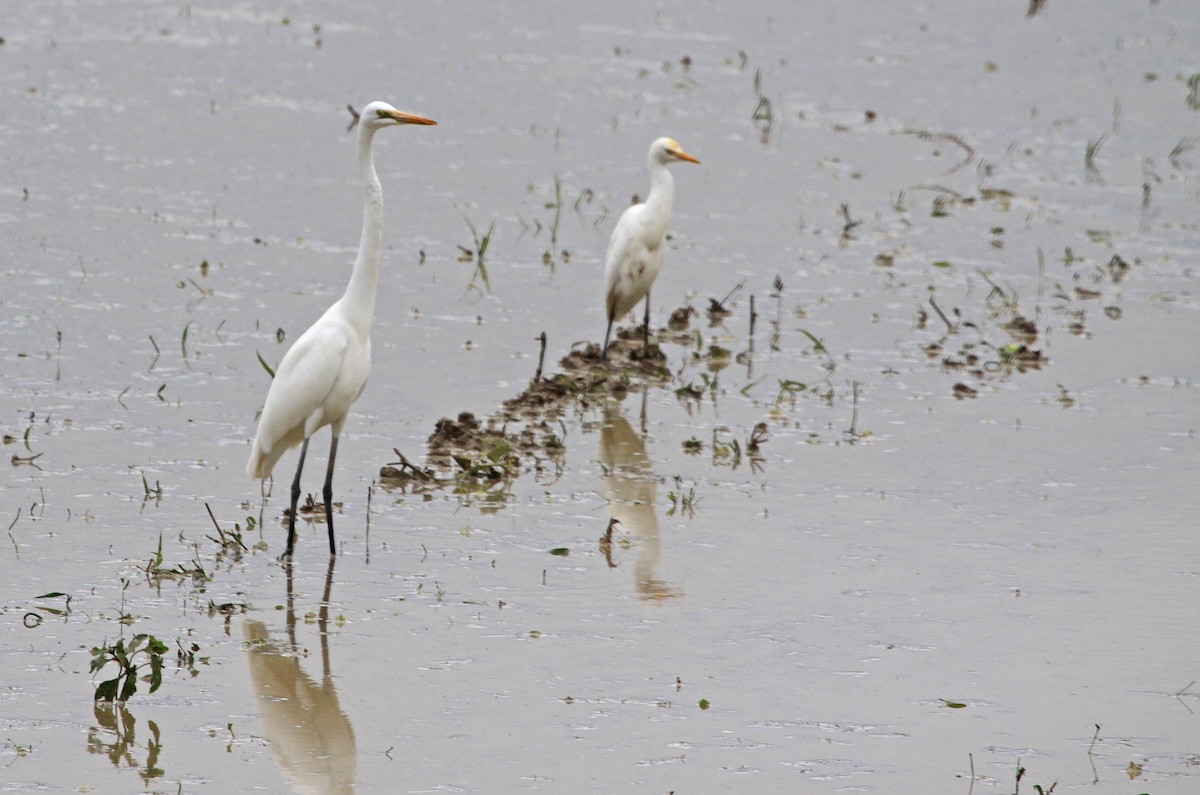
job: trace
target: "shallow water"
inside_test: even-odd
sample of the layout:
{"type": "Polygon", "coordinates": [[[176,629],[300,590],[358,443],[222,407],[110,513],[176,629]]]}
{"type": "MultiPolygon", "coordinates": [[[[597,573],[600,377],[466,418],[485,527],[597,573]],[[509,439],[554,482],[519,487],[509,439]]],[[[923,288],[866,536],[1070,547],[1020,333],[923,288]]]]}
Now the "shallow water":
{"type": "MultiPolygon", "coordinates": [[[[485,21],[470,7],[389,4],[341,11],[301,1],[282,9],[84,2],[14,8],[0,31],[0,281],[1,425],[13,471],[0,488],[4,551],[0,788],[10,791],[290,792],[969,791],[1011,791],[1020,764],[1025,786],[1183,794],[1197,789],[1196,493],[1200,167],[1194,77],[1200,62],[1200,17],[1179,1],[1096,7],[1053,0],[1031,19],[1022,4],[613,3],[601,10],[494,3],[485,21]],[[487,496],[383,488],[377,473],[400,452],[422,464],[436,420],[468,411],[487,418],[530,383],[545,330],[548,374],[576,344],[601,338],[600,263],[615,216],[645,185],[644,148],[659,134],[676,136],[704,165],[679,165],[670,250],[654,296],[655,323],[690,302],[697,340],[664,342],[671,381],[637,379],[625,400],[572,399],[550,424],[564,448],[487,496]],[[264,501],[242,470],[270,364],[343,288],[359,231],[358,196],[346,106],[380,98],[440,122],[380,135],[375,156],[387,200],[386,257],[373,336],[375,369],[339,448],[337,565],[327,565],[323,526],[306,523],[291,572],[280,566],[282,487],[264,501]],[[124,714],[92,710],[91,647],[148,632],[169,644],[162,688],[130,698],[124,714]],[[473,242],[467,219],[481,232],[497,221],[486,257],[489,291],[459,252],[473,242]],[[1036,367],[1015,354],[1006,324],[1019,315],[1035,324],[1036,367]],[[221,549],[206,504],[224,531],[263,516],[240,556],[221,549]],[[161,538],[162,565],[205,576],[148,577],[161,538]],[[702,310],[741,285],[714,326],[702,310]],[[704,355],[713,343],[731,352],[726,367],[704,355]],[[748,444],[759,422],[770,434],[752,456],[748,444]]],[[[327,436],[315,439],[305,489],[317,492],[327,436]]]]}

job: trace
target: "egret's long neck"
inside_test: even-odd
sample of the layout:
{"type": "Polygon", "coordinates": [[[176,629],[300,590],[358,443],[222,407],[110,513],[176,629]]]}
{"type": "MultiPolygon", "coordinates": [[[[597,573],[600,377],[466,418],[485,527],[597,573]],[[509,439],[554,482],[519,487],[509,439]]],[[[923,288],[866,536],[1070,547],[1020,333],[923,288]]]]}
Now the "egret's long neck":
{"type": "Polygon", "coordinates": [[[648,164],[651,176],[651,189],[646,201],[647,212],[646,217],[653,219],[655,230],[659,236],[665,235],[666,230],[673,203],[674,186],[672,177],[666,165],[651,158],[648,164]]]}
{"type": "Polygon", "coordinates": [[[364,126],[360,128],[358,139],[358,151],[360,172],[363,185],[363,221],[358,253],[343,301],[351,321],[364,335],[368,334],[373,315],[381,256],[382,240],[383,206],[382,188],[373,164],[372,147],[374,131],[364,126]]]}

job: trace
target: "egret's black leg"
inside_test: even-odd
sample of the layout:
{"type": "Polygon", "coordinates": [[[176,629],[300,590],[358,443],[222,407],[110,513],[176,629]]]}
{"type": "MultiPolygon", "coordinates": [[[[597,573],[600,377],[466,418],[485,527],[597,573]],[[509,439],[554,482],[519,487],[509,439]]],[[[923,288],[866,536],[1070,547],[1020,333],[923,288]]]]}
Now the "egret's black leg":
{"type": "Polygon", "coordinates": [[[291,560],[288,558],[283,561],[283,567],[286,573],[286,605],[285,620],[290,646],[293,652],[297,649],[296,636],[296,622],[294,606],[294,586],[293,565],[291,560]]]}
{"type": "Polygon", "coordinates": [[[648,289],[645,301],[644,326],[644,339],[643,354],[648,355],[649,351],[649,336],[650,314],[650,293],[648,289]]]}
{"type": "Polygon", "coordinates": [[[328,467],[323,492],[331,556],[336,556],[336,551],[333,521],[332,496],[332,482],[338,442],[338,438],[335,434],[332,438],[328,460],[328,467]]]}
{"type": "Polygon", "coordinates": [[[641,431],[643,435],[647,435],[647,404],[648,390],[643,390],[640,414],[640,421],[641,431]]]}
{"type": "Polygon", "coordinates": [[[336,557],[331,556],[328,565],[324,591],[321,604],[318,613],[318,629],[320,637],[323,675],[326,681],[330,681],[331,673],[328,638],[329,634],[327,630],[328,616],[336,557]]]}
{"type": "Polygon", "coordinates": [[[607,352],[611,333],[614,323],[614,317],[610,315],[607,327],[603,346],[601,354],[601,361],[608,361],[607,352]]]}
{"type": "Polygon", "coordinates": [[[305,438],[301,448],[298,465],[291,489],[291,502],[288,525],[288,537],[285,557],[290,560],[293,552],[295,540],[295,526],[301,489],[301,475],[306,455],[309,440],[305,438]]]}

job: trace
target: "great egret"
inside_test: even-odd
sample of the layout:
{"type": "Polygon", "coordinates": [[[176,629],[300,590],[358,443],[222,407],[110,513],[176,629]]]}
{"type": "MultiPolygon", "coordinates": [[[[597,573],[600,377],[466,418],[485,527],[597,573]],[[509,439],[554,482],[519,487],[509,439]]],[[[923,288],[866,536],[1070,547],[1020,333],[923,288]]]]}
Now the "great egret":
{"type": "Polygon", "coordinates": [[[666,136],[654,141],[648,152],[648,166],[651,176],[651,189],[645,203],[629,206],[618,220],[608,247],[605,274],[605,304],[608,323],[601,357],[606,360],[613,324],[622,318],[644,297],[646,302],[645,315],[644,349],[649,349],[650,290],[662,264],[662,249],[673,201],[674,183],[667,167],[671,162],[684,161],[699,164],[699,160],[682,149],[677,141],[666,136]]]}
{"type": "Polygon", "coordinates": [[[283,453],[300,443],[299,461],[292,485],[286,557],[290,559],[295,543],[295,526],[302,471],[310,437],[324,426],[331,426],[332,436],[323,494],[331,555],[336,555],[332,506],[332,480],[338,443],[349,409],[362,393],[370,370],[370,334],[381,255],[383,208],[382,189],[373,164],[372,144],[375,133],[384,128],[403,124],[435,125],[431,119],[398,111],[389,104],[376,101],[366,106],[359,117],[358,160],[364,186],[362,231],[358,253],[345,294],[296,340],[278,367],[267,396],[247,467],[250,478],[266,479],[283,453]]]}

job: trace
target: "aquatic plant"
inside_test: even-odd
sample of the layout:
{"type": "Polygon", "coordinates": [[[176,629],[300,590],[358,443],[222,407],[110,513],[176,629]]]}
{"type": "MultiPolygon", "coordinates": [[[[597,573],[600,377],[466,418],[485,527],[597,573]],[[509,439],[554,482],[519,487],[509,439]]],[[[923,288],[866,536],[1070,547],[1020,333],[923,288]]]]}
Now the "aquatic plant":
{"type": "Polygon", "coordinates": [[[24,615],[23,622],[27,628],[32,628],[41,624],[45,619],[43,613],[61,617],[65,620],[71,615],[71,594],[55,591],[33,597],[37,600],[65,598],[64,606],[60,608],[43,605],[32,605],[31,610],[24,615]]]}
{"type": "Polygon", "coordinates": [[[695,509],[701,499],[697,494],[694,486],[689,487],[687,491],[683,490],[682,480],[681,476],[675,476],[675,485],[677,490],[669,490],[666,496],[671,505],[666,512],[667,517],[674,516],[677,512],[690,518],[694,517],[695,509]]]}
{"type": "MultiPolygon", "coordinates": [[[[1019,758],[1016,772],[1014,793],[1019,794],[1019,786],[1026,773],[1026,768],[1021,766],[1019,758]]],[[[1055,789],[1057,785],[1057,780],[1047,788],[1044,788],[1040,785],[1034,785],[1034,789],[1041,795],[1050,795],[1055,789]]]]}
{"type": "Polygon", "coordinates": [[[1168,159],[1176,169],[1182,169],[1186,166],[1180,159],[1186,154],[1196,147],[1198,139],[1193,137],[1183,139],[1178,142],[1168,155],[1168,159]]]}
{"type": "Polygon", "coordinates": [[[188,354],[187,343],[189,330],[194,321],[189,321],[183,328],[181,335],[181,349],[183,360],[188,360],[188,354]]]}
{"type": "MultiPolygon", "coordinates": [[[[144,566],[140,567],[146,576],[147,582],[156,587],[161,585],[163,579],[191,579],[198,583],[205,583],[212,579],[211,574],[204,569],[197,556],[187,564],[178,564],[169,568],[163,568],[164,558],[162,550],[163,537],[160,533],[157,549],[144,566]]],[[[123,580],[122,599],[124,601],[124,591],[128,586],[128,580],[123,580]]]]}
{"type": "Polygon", "coordinates": [[[460,214],[469,227],[473,241],[473,250],[459,244],[458,248],[462,253],[459,259],[465,262],[475,261],[476,269],[467,288],[468,294],[472,289],[479,290],[476,286],[476,279],[481,280],[486,291],[490,292],[490,282],[485,262],[485,258],[497,221],[492,221],[486,233],[481,238],[476,227],[467,215],[460,210],[460,214]]]}
{"type": "Polygon", "coordinates": [[[149,501],[154,500],[155,504],[159,503],[164,495],[164,492],[160,482],[156,480],[154,487],[150,487],[146,476],[143,469],[141,475],[144,492],[143,493],[143,506],[149,501]]]}
{"type": "Polygon", "coordinates": [[[117,667],[116,675],[98,684],[94,692],[94,701],[125,702],[137,692],[139,680],[149,684],[149,692],[154,693],[161,686],[164,655],[168,650],[168,646],[156,637],[145,633],[134,635],[127,646],[123,638],[111,646],[107,641],[100,646],[90,649],[93,656],[89,671],[94,674],[115,663],[117,667]],[[148,674],[142,671],[149,667],[148,674]]]}
{"type": "Polygon", "coordinates": [[[761,68],[756,68],[753,81],[754,92],[757,99],[757,104],[751,115],[751,119],[759,129],[761,143],[765,144],[769,143],[775,118],[770,100],[762,92],[762,81],[761,68]]]}
{"type": "Polygon", "coordinates": [[[1099,171],[1095,164],[1095,159],[1101,148],[1107,139],[1108,135],[1104,134],[1095,140],[1089,140],[1085,150],[1085,168],[1089,179],[1100,179],[1099,171]]]}
{"type": "Polygon", "coordinates": [[[275,376],[275,369],[270,366],[265,360],[259,351],[256,350],[256,355],[260,364],[270,377],[273,380],[275,376]]]}

